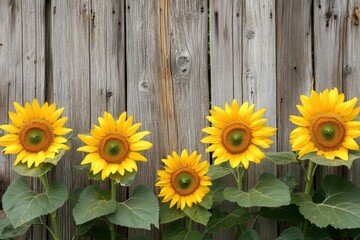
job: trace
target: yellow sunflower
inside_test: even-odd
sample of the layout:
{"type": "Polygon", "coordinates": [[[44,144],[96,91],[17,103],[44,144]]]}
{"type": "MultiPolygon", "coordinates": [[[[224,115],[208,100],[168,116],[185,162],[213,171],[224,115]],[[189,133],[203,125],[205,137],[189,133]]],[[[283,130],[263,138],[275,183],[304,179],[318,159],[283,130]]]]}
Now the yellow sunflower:
{"type": "Polygon", "coordinates": [[[150,149],[152,145],[149,141],[140,140],[151,132],[146,131],[135,133],[140,128],[141,123],[132,124],[133,120],[133,115],[126,119],[126,112],[123,112],[116,121],[111,114],[105,111],[103,118],[99,117],[98,119],[100,126],[93,125],[94,127],[91,131],[91,135],[78,134],[79,138],[87,145],[76,149],[79,151],[88,152],[88,153],[81,163],[83,165],[91,163],[91,170],[95,175],[101,171],[101,178],[103,180],[111,174],[119,173],[120,175],[124,175],[126,171],[130,172],[137,171],[137,166],[136,161],[141,161],[146,162],[147,160],[139,151],[150,149]]]}
{"type": "Polygon", "coordinates": [[[348,149],[354,150],[358,150],[359,146],[353,139],[360,136],[360,122],[354,120],[358,115],[360,111],[360,107],[354,108],[358,100],[356,97],[348,101],[344,101],[344,94],[339,94],[337,87],[332,90],[325,90],[319,94],[312,90],[310,97],[302,95],[300,98],[302,105],[296,105],[302,116],[290,116],[290,121],[299,126],[290,133],[290,141],[293,151],[299,151],[300,158],[305,154],[312,152],[317,152],[317,155],[322,155],[329,159],[333,159],[337,157],[343,160],[348,160],[348,149]]]}
{"type": "Polygon", "coordinates": [[[213,126],[204,128],[203,132],[210,134],[202,139],[201,142],[212,144],[205,150],[208,152],[214,152],[212,157],[216,157],[214,164],[217,165],[229,160],[231,168],[235,168],[241,164],[247,169],[250,161],[258,164],[266,155],[257,147],[268,148],[273,141],[267,138],[273,136],[276,130],[275,128],[264,125],[267,120],[266,118],[261,118],[266,110],[264,108],[254,112],[254,105],[249,105],[247,101],[239,107],[237,100],[233,100],[230,107],[227,102],[225,105],[225,109],[215,106],[214,110],[210,110],[211,115],[206,118],[211,122],[213,126]]]}
{"type": "Polygon", "coordinates": [[[183,150],[180,157],[176,152],[173,152],[173,156],[168,156],[167,159],[162,159],[165,165],[165,169],[157,172],[159,179],[155,186],[161,187],[158,197],[164,197],[162,202],[167,202],[171,200],[170,207],[173,207],[176,203],[178,208],[184,211],[185,206],[192,207],[192,205],[200,203],[204,197],[210,190],[208,186],[213,184],[209,181],[210,177],[205,175],[208,171],[209,167],[209,163],[205,161],[200,162],[201,154],[197,155],[197,151],[193,151],[189,156],[187,150],[183,150]]]}
{"type": "Polygon", "coordinates": [[[60,108],[56,110],[56,104],[54,103],[50,105],[46,102],[44,105],[40,106],[36,98],[34,99],[31,106],[27,101],[24,107],[15,102],[14,101],[15,112],[9,112],[9,117],[12,123],[8,125],[1,125],[0,128],[10,133],[0,137],[0,145],[6,148],[2,151],[6,154],[17,154],[17,155],[14,165],[18,164],[19,162],[26,163],[29,169],[33,164],[37,167],[47,159],[54,158],[60,149],[68,150],[70,148],[65,144],[68,140],[62,136],[73,130],[63,127],[67,120],[67,117],[59,118],[65,108],[60,108]]]}

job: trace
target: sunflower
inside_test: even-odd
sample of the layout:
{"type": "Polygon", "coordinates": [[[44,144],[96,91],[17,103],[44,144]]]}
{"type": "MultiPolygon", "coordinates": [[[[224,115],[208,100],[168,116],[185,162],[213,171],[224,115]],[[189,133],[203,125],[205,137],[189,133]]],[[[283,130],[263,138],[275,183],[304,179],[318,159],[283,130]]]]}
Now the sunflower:
{"type": "Polygon", "coordinates": [[[63,135],[73,130],[63,127],[67,120],[67,117],[59,118],[65,108],[60,108],[56,110],[56,103],[49,105],[46,101],[44,105],[40,106],[36,98],[34,99],[31,106],[29,102],[26,102],[24,107],[15,102],[14,103],[15,112],[9,112],[9,117],[12,123],[8,125],[1,125],[0,128],[10,133],[0,137],[0,145],[6,148],[2,151],[6,154],[17,154],[17,155],[14,165],[16,165],[20,162],[27,163],[27,167],[31,168],[33,164],[37,167],[47,159],[53,159],[60,149],[68,150],[70,148],[66,145],[67,139],[63,137],[63,135]]]}
{"type": "Polygon", "coordinates": [[[245,168],[247,169],[250,161],[258,164],[266,155],[257,147],[268,148],[273,141],[267,138],[273,136],[276,130],[275,128],[263,125],[268,120],[262,117],[266,110],[264,108],[254,112],[253,113],[254,105],[249,105],[247,101],[239,107],[237,100],[233,100],[230,107],[227,102],[225,105],[225,109],[215,106],[214,110],[210,110],[211,115],[206,118],[211,122],[213,126],[204,128],[203,132],[210,134],[202,139],[200,142],[212,144],[205,150],[208,152],[214,152],[212,157],[216,157],[214,164],[217,165],[229,160],[231,168],[235,168],[241,164],[245,168]]]}
{"type": "Polygon", "coordinates": [[[332,90],[325,90],[319,94],[312,90],[310,97],[302,95],[300,98],[302,105],[296,105],[302,116],[290,116],[290,121],[299,126],[290,133],[290,141],[293,151],[299,151],[299,157],[311,152],[317,152],[317,155],[322,155],[329,159],[333,159],[337,157],[343,160],[348,160],[348,150],[358,150],[359,146],[353,139],[360,136],[360,122],[354,120],[360,112],[360,107],[354,108],[358,100],[356,97],[348,101],[344,101],[344,94],[339,94],[337,87],[332,90]]]}
{"type": "Polygon", "coordinates": [[[187,150],[183,150],[180,157],[176,152],[173,152],[173,156],[168,156],[167,159],[162,159],[165,165],[165,170],[158,170],[159,181],[154,185],[161,188],[159,195],[159,197],[164,197],[162,202],[167,202],[171,200],[170,208],[177,204],[177,208],[184,210],[185,206],[192,207],[192,205],[200,203],[204,197],[210,190],[208,186],[212,185],[210,181],[210,177],[205,175],[208,171],[209,167],[209,163],[205,161],[200,162],[201,154],[197,155],[197,151],[193,151],[189,156],[187,150]]]}
{"type": "Polygon", "coordinates": [[[88,152],[88,153],[81,163],[82,165],[91,164],[90,170],[95,174],[101,173],[102,181],[111,174],[118,173],[123,176],[127,170],[129,172],[137,171],[137,166],[136,161],[141,161],[146,162],[147,160],[139,151],[150,149],[152,146],[151,142],[140,140],[151,132],[146,131],[135,133],[140,128],[141,123],[132,124],[133,120],[133,115],[126,119],[126,112],[122,113],[116,121],[111,114],[105,111],[103,118],[99,117],[98,119],[100,126],[93,125],[94,127],[91,131],[91,135],[78,134],[78,137],[88,146],[82,146],[76,150],[79,151],[88,152]]]}

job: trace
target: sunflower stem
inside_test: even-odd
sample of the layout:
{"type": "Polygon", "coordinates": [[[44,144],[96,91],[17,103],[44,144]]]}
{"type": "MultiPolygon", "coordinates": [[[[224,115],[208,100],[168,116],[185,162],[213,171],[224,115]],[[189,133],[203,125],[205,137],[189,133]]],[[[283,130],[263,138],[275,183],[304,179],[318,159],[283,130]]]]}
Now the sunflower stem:
{"type": "MultiPolygon", "coordinates": [[[[111,199],[115,201],[116,201],[116,182],[113,180],[111,180],[111,199]]],[[[110,230],[111,234],[111,240],[116,240],[116,235],[115,226],[114,224],[110,222],[109,225],[110,230]]]]}
{"type": "MultiPolygon", "coordinates": [[[[52,211],[50,215],[51,217],[52,223],[55,233],[55,237],[52,233],[54,240],[61,240],[61,236],[60,231],[58,220],[56,214],[56,209],[53,213],[52,211]]],[[[39,178],[41,181],[45,189],[46,193],[49,192],[49,185],[48,181],[47,174],[43,174],[45,175],[41,175],[39,178]]]]}
{"type": "Polygon", "coordinates": [[[241,165],[237,167],[237,186],[239,191],[242,191],[242,179],[245,171],[244,170],[243,166],[241,165]]]}
{"type": "MultiPolygon", "coordinates": [[[[308,171],[307,173],[305,189],[304,193],[309,195],[311,194],[313,179],[313,177],[317,166],[318,165],[310,160],[309,161],[308,171]]],[[[304,235],[306,233],[308,228],[309,222],[308,220],[305,220],[304,224],[303,222],[302,231],[304,235]]]]}
{"type": "Polygon", "coordinates": [[[192,220],[188,217],[186,217],[186,227],[190,232],[192,229],[192,220]]]}

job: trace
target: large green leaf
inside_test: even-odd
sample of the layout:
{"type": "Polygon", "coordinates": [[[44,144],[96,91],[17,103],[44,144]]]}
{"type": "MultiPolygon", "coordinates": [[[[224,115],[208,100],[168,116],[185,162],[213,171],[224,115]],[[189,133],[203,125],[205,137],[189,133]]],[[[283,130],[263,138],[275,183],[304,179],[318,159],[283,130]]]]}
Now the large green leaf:
{"type": "Polygon", "coordinates": [[[60,149],[58,154],[56,154],[54,158],[49,158],[44,161],[44,163],[49,163],[54,165],[58,165],[57,164],[61,159],[65,153],[65,150],[64,149],[60,149]]]}
{"type": "Polygon", "coordinates": [[[225,199],[223,195],[223,191],[225,187],[225,185],[219,180],[215,180],[217,181],[212,181],[212,185],[210,186],[210,190],[212,194],[212,198],[213,202],[212,207],[213,208],[217,206],[222,203],[225,199]]]}
{"type": "Polygon", "coordinates": [[[200,206],[205,207],[203,208],[210,209],[212,207],[213,203],[213,199],[212,192],[208,192],[205,196],[200,203],[200,206]]]}
{"type": "Polygon", "coordinates": [[[6,239],[11,238],[25,234],[32,224],[36,224],[39,223],[37,219],[26,223],[19,227],[14,229],[9,219],[7,218],[0,220],[0,239],[6,239]]]}
{"type": "Polygon", "coordinates": [[[299,224],[303,222],[304,221],[304,217],[300,214],[298,206],[291,204],[292,205],[281,206],[276,208],[272,208],[262,207],[260,210],[259,215],[266,218],[278,221],[286,222],[295,224],[299,224]]]}
{"type": "Polygon", "coordinates": [[[261,239],[259,235],[255,230],[251,229],[247,230],[237,239],[240,240],[261,240],[261,239]]]}
{"type": "Polygon", "coordinates": [[[73,209],[73,213],[74,219],[77,225],[82,224],[89,221],[102,216],[107,215],[116,211],[117,205],[116,201],[111,199],[111,193],[108,191],[99,189],[95,186],[91,186],[84,189],[80,195],[78,202],[73,209]]]}
{"type": "Polygon", "coordinates": [[[342,160],[338,158],[336,158],[332,160],[327,159],[323,156],[322,155],[320,156],[315,153],[316,152],[309,153],[305,155],[300,158],[302,160],[306,160],[308,159],[319,165],[330,166],[346,166],[350,169],[352,165],[355,160],[360,159],[360,151],[349,151],[348,156],[349,154],[349,159],[347,160],[342,160]]]}
{"type": "Polygon", "coordinates": [[[178,224],[172,224],[168,226],[167,226],[164,231],[163,238],[165,240],[200,240],[201,238],[202,237],[200,232],[192,230],[189,230],[182,227],[178,224]]]}
{"type": "Polygon", "coordinates": [[[315,203],[311,201],[304,201],[300,206],[300,212],[315,225],[322,228],[330,225],[336,228],[343,229],[360,228],[360,188],[355,185],[351,182],[346,180],[339,176],[335,175],[329,175],[324,178],[322,187],[325,193],[325,199],[319,203],[315,203]]]}
{"type": "Polygon", "coordinates": [[[191,207],[186,206],[184,209],[184,213],[191,219],[196,222],[201,224],[206,225],[209,220],[211,213],[201,206],[195,204],[191,207]]]}
{"type": "Polygon", "coordinates": [[[51,170],[51,169],[54,165],[50,163],[43,163],[41,164],[37,167],[33,166],[29,168],[28,167],[26,163],[18,163],[17,165],[13,165],[12,167],[14,171],[23,176],[35,177],[39,177],[47,173],[47,172],[51,170]]]}
{"type": "Polygon", "coordinates": [[[160,223],[162,224],[171,222],[182,218],[186,216],[184,212],[174,206],[171,209],[169,203],[162,203],[160,207],[160,223]]]}
{"type": "Polygon", "coordinates": [[[159,207],[157,199],[153,192],[148,188],[144,186],[140,185],[135,188],[132,197],[122,203],[118,203],[116,212],[106,217],[111,222],[115,224],[127,227],[136,228],[142,228],[150,230],[151,224],[154,224],[158,229],[159,223],[159,207]]]}
{"type": "Polygon", "coordinates": [[[218,165],[210,165],[209,170],[206,175],[211,177],[211,181],[213,181],[217,179],[221,178],[231,173],[232,173],[233,170],[232,169],[227,162],[223,163],[218,165]]]}
{"type": "Polygon", "coordinates": [[[238,205],[242,207],[252,207],[256,206],[273,207],[278,207],[284,205],[288,205],[290,202],[290,194],[288,186],[283,182],[278,179],[272,174],[268,173],[263,173],[260,177],[259,181],[252,190],[251,188],[248,192],[241,191],[233,187],[229,187],[225,188],[224,192],[224,196],[228,201],[233,202],[237,202],[238,205]]]}
{"type": "Polygon", "coordinates": [[[299,164],[301,163],[297,160],[297,156],[295,153],[291,152],[267,152],[265,157],[264,160],[268,160],[278,165],[295,164],[299,164]]]}
{"type": "Polygon", "coordinates": [[[290,227],[281,233],[281,235],[275,240],[304,240],[304,238],[300,229],[296,227],[290,227]]]}
{"type": "Polygon", "coordinates": [[[10,185],[6,191],[3,196],[3,204],[4,210],[11,222],[15,229],[16,228],[38,217],[52,212],[63,205],[66,200],[68,196],[68,193],[65,186],[62,184],[56,183],[50,186],[48,193],[43,193],[39,194],[31,190],[27,187],[27,183],[25,178],[21,177],[16,180],[10,185]]]}
{"type": "Polygon", "coordinates": [[[243,208],[238,208],[233,211],[229,213],[223,212],[217,212],[213,211],[213,213],[207,225],[207,227],[206,231],[210,233],[228,229],[233,227],[237,225],[246,223],[250,217],[249,213],[243,208]]]}

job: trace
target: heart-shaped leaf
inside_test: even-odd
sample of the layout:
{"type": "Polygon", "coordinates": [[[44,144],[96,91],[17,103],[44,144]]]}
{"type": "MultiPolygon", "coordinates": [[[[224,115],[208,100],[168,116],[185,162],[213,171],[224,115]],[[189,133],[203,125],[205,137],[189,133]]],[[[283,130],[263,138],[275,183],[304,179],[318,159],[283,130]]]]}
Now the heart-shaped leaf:
{"type": "Polygon", "coordinates": [[[206,231],[210,233],[228,229],[233,227],[237,225],[246,223],[249,218],[250,218],[250,214],[243,208],[238,208],[233,211],[229,213],[223,212],[217,212],[213,211],[213,213],[207,225],[207,227],[206,231]]]}
{"type": "Polygon", "coordinates": [[[350,169],[352,165],[355,160],[360,159],[360,151],[349,151],[348,155],[349,157],[349,159],[348,160],[344,160],[337,158],[336,158],[332,160],[327,159],[323,156],[321,155],[317,155],[315,152],[309,153],[305,155],[300,158],[302,160],[310,160],[315,163],[319,165],[328,166],[346,166],[350,169]]]}
{"type": "Polygon", "coordinates": [[[209,220],[211,213],[206,209],[199,205],[194,205],[191,207],[186,206],[184,209],[184,213],[191,219],[196,222],[201,224],[206,225],[209,220]]]}
{"type": "Polygon", "coordinates": [[[278,165],[295,164],[300,164],[300,161],[297,160],[297,156],[295,153],[291,152],[267,152],[265,157],[264,160],[267,160],[272,162],[278,165]]]}
{"type": "Polygon", "coordinates": [[[0,220],[0,239],[8,239],[25,234],[32,224],[36,224],[40,222],[36,219],[33,220],[22,225],[17,228],[14,229],[9,219],[7,218],[0,220]]]}
{"type": "Polygon", "coordinates": [[[162,203],[160,207],[160,223],[162,224],[172,222],[178,219],[180,219],[186,216],[184,212],[174,206],[171,209],[169,203],[162,203]]]}
{"type": "Polygon", "coordinates": [[[238,205],[242,207],[252,207],[256,206],[265,207],[278,207],[284,205],[288,205],[290,202],[290,194],[288,186],[283,182],[278,179],[272,174],[268,173],[265,173],[260,176],[259,182],[254,186],[255,187],[247,192],[241,191],[233,187],[229,187],[225,188],[224,192],[224,196],[228,201],[233,202],[237,202],[238,205]]]}
{"type": "Polygon", "coordinates": [[[233,171],[232,169],[227,162],[216,165],[210,165],[209,169],[206,175],[211,177],[211,181],[213,181],[217,179],[221,178],[229,174],[233,171]]]}
{"type": "Polygon", "coordinates": [[[117,204],[117,210],[112,214],[107,216],[108,220],[113,223],[119,225],[132,228],[142,228],[150,230],[151,223],[158,227],[159,225],[159,207],[157,199],[153,192],[148,188],[144,186],[140,185],[135,188],[132,197],[124,202],[117,204]]]}
{"type": "Polygon", "coordinates": [[[84,189],[81,193],[78,202],[75,206],[73,210],[73,214],[75,221],[77,225],[82,224],[89,221],[102,216],[107,215],[116,211],[117,205],[116,201],[111,199],[111,193],[108,191],[99,189],[95,186],[91,186],[84,189]]]}
{"type": "Polygon", "coordinates": [[[37,167],[33,166],[29,168],[28,167],[26,163],[18,163],[17,165],[13,165],[12,167],[14,171],[23,176],[35,177],[39,177],[45,174],[49,171],[51,170],[51,169],[54,165],[50,163],[43,163],[38,166],[37,167]]]}
{"type": "Polygon", "coordinates": [[[165,240],[198,240],[203,239],[200,237],[202,237],[200,232],[183,228],[181,225],[177,224],[172,224],[168,226],[167,226],[164,231],[163,238],[165,240]]]}

